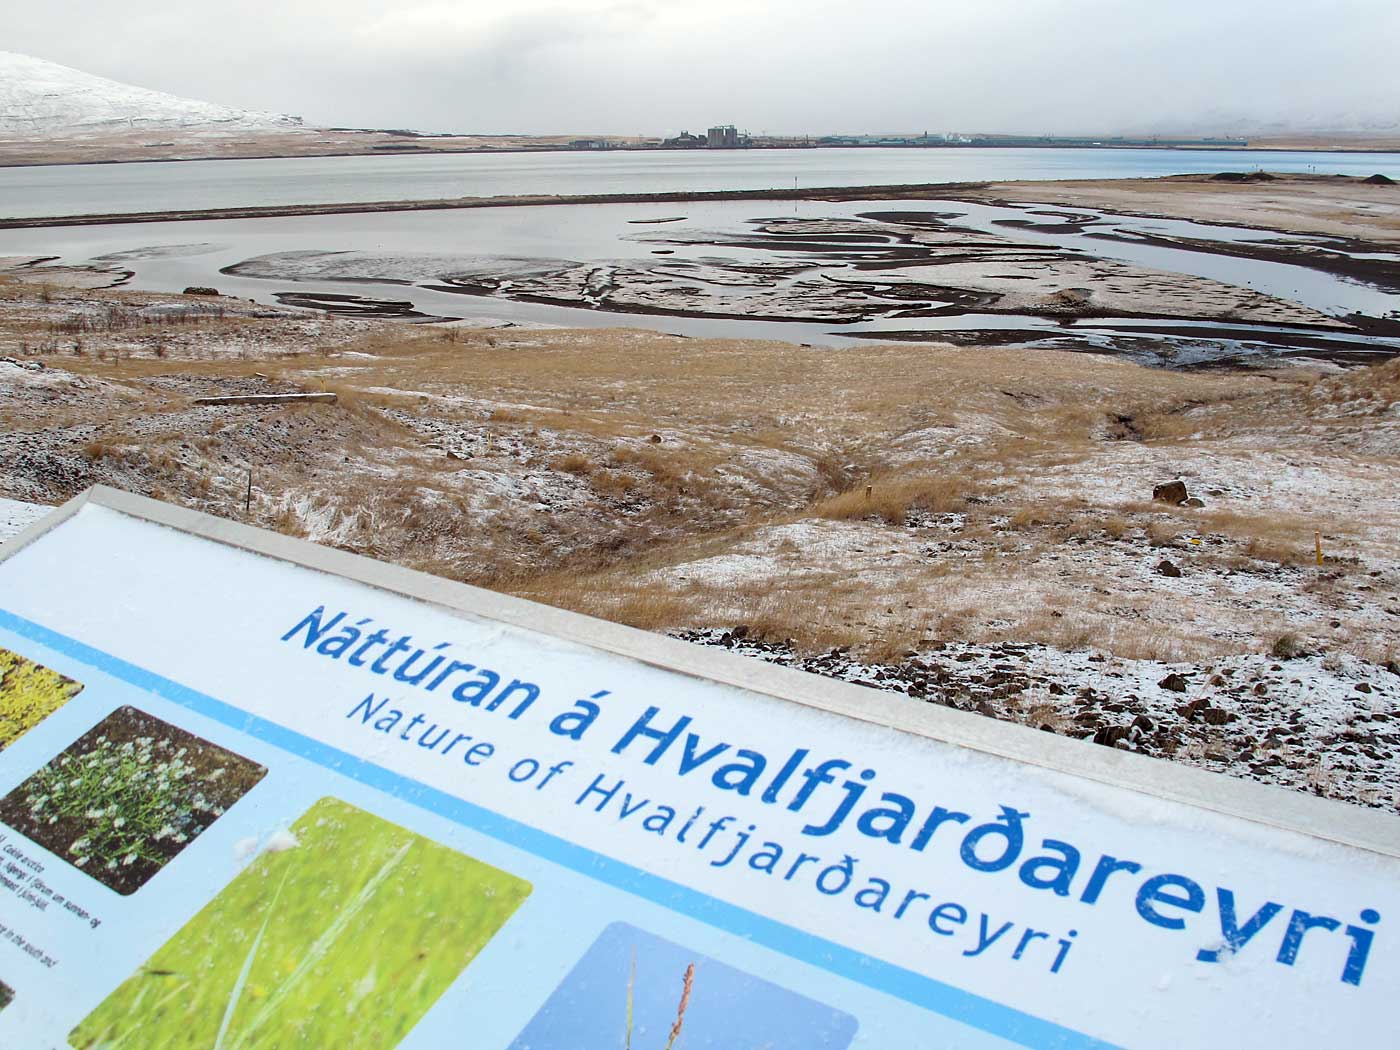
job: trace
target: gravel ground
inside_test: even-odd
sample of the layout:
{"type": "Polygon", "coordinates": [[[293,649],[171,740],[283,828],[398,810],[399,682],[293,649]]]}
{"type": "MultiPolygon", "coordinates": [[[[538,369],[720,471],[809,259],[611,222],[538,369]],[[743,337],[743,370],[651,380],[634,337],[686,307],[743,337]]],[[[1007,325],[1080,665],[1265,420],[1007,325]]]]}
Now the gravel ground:
{"type": "Polygon", "coordinates": [[[1338,800],[1395,811],[1400,807],[1400,663],[1371,664],[1347,655],[1230,656],[1208,665],[1121,659],[1092,649],[1068,652],[1037,645],[934,643],[895,663],[864,663],[840,648],[818,655],[800,655],[791,645],[755,640],[743,626],[677,633],[678,637],[840,680],[1024,724],[1087,742],[1184,762],[1221,773],[1287,787],[1338,800]]]}

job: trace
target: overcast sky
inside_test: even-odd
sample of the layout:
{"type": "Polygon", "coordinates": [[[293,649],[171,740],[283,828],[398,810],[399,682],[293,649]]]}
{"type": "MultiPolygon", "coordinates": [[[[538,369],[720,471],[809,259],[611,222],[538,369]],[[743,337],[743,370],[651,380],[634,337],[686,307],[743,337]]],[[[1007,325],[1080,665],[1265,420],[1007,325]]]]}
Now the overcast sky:
{"type": "Polygon", "coordinates": [[[1057,132],[1257,130],[1260,125],[1325,126],[1400,123],[1400,2],[1393,0],[794,0],[454,0],[222,0],[214,5],[170,0],[0,0],[0,46],[146,87],[235,106],[294,113],[315,124],[485,132],[672,133],[720,122],[772,133],[952,130],[1057,132]]]}

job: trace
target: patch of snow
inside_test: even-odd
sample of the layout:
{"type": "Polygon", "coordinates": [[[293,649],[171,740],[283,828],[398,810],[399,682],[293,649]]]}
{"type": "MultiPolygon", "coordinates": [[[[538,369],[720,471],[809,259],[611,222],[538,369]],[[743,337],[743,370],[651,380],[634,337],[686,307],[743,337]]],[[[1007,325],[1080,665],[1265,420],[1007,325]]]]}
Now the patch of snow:
{"type": "Polygon", "coordinates": [[[809,519],[787,524],[761,528],[730,552],[676,565],[648,574],[649,582],[698,584],[721,587],[741,585],[757,586],[802,577],[858,574],[866,587],[888,585],[904,575],[909,560],[920,558],[920,540],[907,533],[868,522],[809,519]]]}
{"type": "Polygon", "coordinates": [[[47,514],[53,508],[45,505],[0,498],[0,543],[4,542],[47,514]]]}

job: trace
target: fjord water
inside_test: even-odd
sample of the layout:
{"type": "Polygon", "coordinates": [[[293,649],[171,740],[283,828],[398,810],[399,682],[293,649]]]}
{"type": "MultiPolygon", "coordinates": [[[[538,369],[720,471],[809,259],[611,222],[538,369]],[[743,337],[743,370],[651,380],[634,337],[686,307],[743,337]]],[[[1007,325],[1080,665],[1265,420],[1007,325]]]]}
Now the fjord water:
{"type": "Polygon", "coordinates": [[[866,148],[723,151],[649,151],[404,155],[0,167],[0,218],[130,213],[306,204],[332,204],[530,194],[624,194],[1019,180],[1136,178],[1180,174],[1255,170],[1368,176],[1378,172],[1400,180],[1400,154],[1209,150],[1005,148],[866,148]]]}

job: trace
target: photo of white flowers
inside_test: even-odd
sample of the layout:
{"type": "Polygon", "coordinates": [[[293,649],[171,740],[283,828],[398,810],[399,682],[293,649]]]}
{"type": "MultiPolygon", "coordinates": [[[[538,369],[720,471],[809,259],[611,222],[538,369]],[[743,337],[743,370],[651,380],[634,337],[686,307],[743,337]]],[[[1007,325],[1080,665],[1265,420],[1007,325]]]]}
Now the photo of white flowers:
{"type": "Polygon", "coordinates": [[[134,893],[264,777],[266,768],[130,706],[119,708],[0,800],[0,820],[122,895],[134,893]]]}

